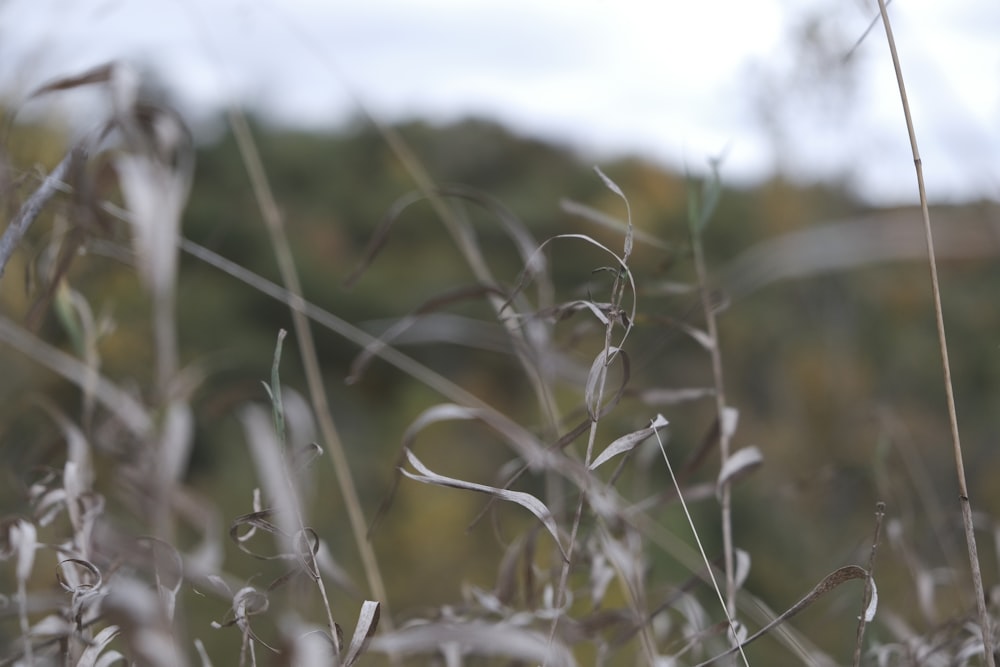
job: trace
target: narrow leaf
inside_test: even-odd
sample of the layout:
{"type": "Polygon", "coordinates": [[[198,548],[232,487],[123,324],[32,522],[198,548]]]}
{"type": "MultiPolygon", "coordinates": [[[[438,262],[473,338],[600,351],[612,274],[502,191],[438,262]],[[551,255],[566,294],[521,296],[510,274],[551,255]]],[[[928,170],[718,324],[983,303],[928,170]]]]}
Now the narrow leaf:
{"type": "Polygon", "coordinates": [[[873,578],[871,581],[871,598],[864,614],[864,620],[867,624],[873,621],[876,613],[878,602],[878,598],[877,587],[873,578]]]}
{"type": "Polygon", "coordinates": [[[625,204],[627,214],[626,231],[623,254],[623,258],[627,262],[631,254],[633,246],[633,228],[630,211],[630,206],[627,198],[619,186],[603,172],[600,168],[595,166],[595,170],[606,186],[623,200],[625,204]]]}
{"type": "Polygon", "coordinates": [[[617,347],[612,346],[601,351],[592,364],[587,379],[585,391],[585,400],[588,410],[588,414],[592,421],[597,421],[601,412],[601,407],[599,403],[603,402],[604,379],[606,378],[606,369],[610,359],[621,358],[627,369],[627,354],[617,347]]]}
{"type": "Polygon", "coordinates": [[[270,386],[266,385],[272,406],[274,429],[280,443],[286,444],[284,412],[281,393],[280,376],[280,362],[283,346],[283,342],[287,334],[286,329],[279,329],[273,357],[270,386]]]}
{"type": "Polygon", "coordinates": [[[706,332],[694,326],[681,322],[676,324],[689,336],[701,345],[705,350],[710,351],[714,350],[715,344],[713,338],[706,332]]]}
{"type": "Polygon", "coordinates": [[[733,654],[799,613],[830,591],[838,587],[847,581],[854,579],[865,579],[868,575],[867,570],[855,565],[850,565],[838,569],[828,575],[798,602],[746,640],[741,644],[727,651],[697,665],[696,667],[705,667],[733,654]]]}
{"type": "Polygon", "coordinates": [[[600,305],[592,301],[586,300],[577,300],[568,302],[556,307],[555,312],[572,312],[584,308],[590,310],[595,317],[605,326],[609,324],[609,320],[607,316],[603,311],[600,305]]]}
{"type": "MultiPolygon", "coordinates": [[[[580,240],[592,245],[613,257],[628,281],[628,288],[632,295],[632,301],[628,314],[622,316],[627,324],[626,329],[630,329],[630,323],[635,322],[636,308],[636,302],[635,295],[637,291],[634,282],[634,277],[628,267],[627,258],[620,257],[606,246],[587,235],[572,233],[554,235],[543,241],[535,251],[536,254],[543,252],[545,248],[557,241],[568,240],[580,240]]],[[[527,270],[523,270],[518,279],[504,308],[510,305],[513,301],[525,288],[529,278],[532,274],[527,270]]]]}
{"type": "Polygon", "coordinates": [[[480,419],[483,414],[482,410],[466,407],[451,403],[446,403],[433,406],[422,413],[415,419],[405,431],[402,439],[404,448],[409,448],[421,431],[433,424],[445,421],[459,421],[480,419]]]}
{"type": "Polygon", "coordinates": [[[625,200],[625,195],[619,186],[611,179],[597,166],[595,166],[594,170],[602,180],[607,188],[625,200]]]}
{"type": "Polygon", "coordinates": [[[486,494],[498,499],[516,503],[520,505],[536,516],[542,523],[552,536],[564,557],[568,560],[567,555],[561,544],[558,533],[558,527],[551,513],[542,501],[531,494],[503,489],[448,477],[433,472],[422,463],[411,450],[406,449],[406,457],[409,463],[417,470],[418,475],[402,469],[402,474],[415,481],[429,484],[473,491],[486,494]]]}
{"type": "Polygon", "coordinates": [[[763,463],[763,456],[757,447],[749,446],[739,449],[730,455],[721,467],[717,482],[718,489],[741,478],[763,463]]]}
{"type": "Polygon", "coordinates": [[[375,633],[379,622],[380,614],[380,602],[365,600],[362,606],[352,639],[343,663],[347,667],[351,667],[364,651],[375,633]]]}
{"type": "Polygon", "coordinates": [[[102,629],[94,638],[89,641],[87,646],[76,663],[77,667],[95,667],[98,659],[104,650],[118,635],[120,631],[118,626],[114,625],[110,625],[102,629]]]}
{"type": "MultiPolygon", "coordinates": [[[[488,411],[478,408],[466,407],[452,403],[446,403],[431,407],[423,412],[407,427],[402,439],[402,449],[394,468],[401,471],[408,452],[423,429],[437,422],[457,420],[481,420],[500,433],[504,438],[525,461],[527,467],[537,467],[543,464],[549,452],[528,432],[522,429],[514,422],[500,422],[491,419],[488,411]]],[[[399,481],[398,473],[394,478],[390,489],[376,511],[369,529],[369,536],[388,510],[394,500],[399,481]]]]}
{"type": "Polygon", "coordinates": [[[632,432],[615,440],[597,456],[590,466],[591,471],[595,469],[612,458],[631,450],[653,435],[658,429],[666,427],[669,422],[662,415],[658,414],[648,427],[632,432]]]}

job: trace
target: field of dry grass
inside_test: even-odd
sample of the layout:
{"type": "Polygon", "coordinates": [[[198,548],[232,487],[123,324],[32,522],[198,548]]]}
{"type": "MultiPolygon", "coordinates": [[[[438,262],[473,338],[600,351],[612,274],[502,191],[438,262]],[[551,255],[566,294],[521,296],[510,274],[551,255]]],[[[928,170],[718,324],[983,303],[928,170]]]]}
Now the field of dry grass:
{"type": "MultiPolygon", "coordinates": [[[[740,406],[730,402],[721,325],[731,296],[773,280],[819,269],[837,253],[803,260],[804,236],[747,256],[721,284],[705,256],[704,239],[723,190],[716,175],[689,183],[688,232],[692,281],[669,286],[689,298],[691,310],[669,318],[649,307],[633,259],[664,244],[634,226],[628,192],[598,168],[594,181],[613,195],[616,208],[602,211],[568,200],[562,207],[600,233],[568,232],[540,239],[499,203],[474,190],[440,187],[393,128],[379,129],[417,190],[392,206],[349,282],[364,281],[407,207],[428,203],[473,280],[419,305],[377,335],[305,299],[287,225],[247,121],[235,110],[228,116],[281,279],[275,283],[180,235],[180,222],[194,175],[192,138],[176,113],[139,100],[123,67],[111,65],[41,86],[38,97],[86,85],[106,89],[115,112],[44,177],[5,164],[22,178],[9,192],[9,224],[0,244],[1,267],[13,259],[28,228],[56,201],[69,202],[47,250],[35,308],[57,312],[63,329],[57,344],[31,313],[22,321],[0,314],[5,359],[50,373],[71,395],[29,397],[22,409],[61,434],[42,468],[15,482],[18,506],[5,514],[0,535],[0,665],[350,665],[354,664],[685,665],[729,664],[992,665],[996,608],[984,589],[975,540],[977,518],[966,487],[928,208],[923,211],[952,440],[962,533],[972,575],[929,571],[876,502],[868,532],[841,538],[862,547],[778,612],[746,585],[754,558],[739,545],[739,488],[751,488],[766,454],[740,437],[740,406]],[[178,350],[177,284],[182,253],[287,306],[292,327],[276,331],[256,370],[265,379],[258,398],[238,407],[247,469],[256,482],[240,516],[224,516],[219,504],[227,489],[194,487],[187,478],[200,402],[194,398],[212,363],[182,364],[178,350]],[[401,513],[440,512],[446,501],[400,507],[399,495],[425,492],[481,498],[476,535],[493,535],[498,567],[490,586],[464,583],[462,598],[416,610],[393,610],[391,581],[426,576],[419,571],[388,572],[374,543],[382,523],[401,513]],[[378,508],[362,500],[341,425],[335,418],[315,336],[349,340],[358,350],[350,380],[358,383],[376,360],[438,396],[437,403],[415,413],[399,437],[394,471],[378,508]],[[99,350],[110,323],[63,280],[82,248],[131,267],[149,307],[145,333],[152,366],[132,377],[107,374],[99,350]],[[470,304],[500,342],[508,372],[519,378],[517,404],[531,406],[529,421],[404,352],[396,343],[412,333],[469,345],[473,321],[437,317],[470,304]],[[892,599],[878,598],[879,554],[885,542],[909,556],[919,600],[932,607],[936,596],[966,601],[960,612],[922,630],[910,627],[892,599]],[[638,332],[692,341],[708,373],[682,387],[633,384],[647,351],[634,342],[638,332]],[[794,617],[834,591],[853,602],[829,621],[856,639],[834,657],[796,629],[794,617]],[[457,201],[489,213],[515,251],[521,270],[500,276],[457,201]],[[670,445],[671,423],[660,412],[695,403],[707,406],[711,424],[697,448],[681,457],[670,445]],[[501,460],[489,480],[460,478],[433,449],[460,438],[467,456],[501,460]],[[553,264],[576,261],[577,284],[555,280],[553,264]],[[227,610],[208,625],[195,625],[199,606],[227,610]],[[282,368],[301,363],[304,384],[286,385],[282,368]],[[329,532],[328,506],[337,506],[343,530],[329,532]],[[318,467],[331,469],[334,484],[316,485],[318,467]],[[116,237],[101,230],[108,219],[128,232],[116,237]],[[766,635],[767,653],[753,653],[766,635]],[[115,187],[98,184],[111,173],[115,187]]],[[[846,226],[820,230],[848,243],[837,261],[877,262],[902,250],[892,243],[867,245],[846,226]]],[[[907,114],[921,191],[920,160],[907,114]]]]}

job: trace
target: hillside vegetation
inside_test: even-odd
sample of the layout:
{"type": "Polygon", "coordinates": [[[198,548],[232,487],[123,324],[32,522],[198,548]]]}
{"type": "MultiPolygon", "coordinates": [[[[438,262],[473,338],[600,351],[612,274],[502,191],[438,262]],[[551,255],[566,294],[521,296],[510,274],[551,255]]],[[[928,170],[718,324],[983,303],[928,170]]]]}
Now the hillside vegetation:
{"type": "MultiPolygon", "coordinates": [[[[692,179],[628,157],[593,166],[574,153],[474,119],[441,128],[416,121],[392,129],[424,170],[426,190],[381,132],[359,122],[339,134],[306,133],[238,120],[211,145],[158,153],[155,109],[117,120],[118,144],[78,158],[13,255],[2,278],[0,417],[3,458],[0,664],[109,664],[119,654],[133,664],[330,664],[331,651],[347,664],[543,664],[698,664],[728,650],[733,631],[744,639],[768,628],[733,664],[848,664],[860,640],[863,665],[978,665],[972,601],[918,210],[868,208],[837,187],[775,180],[738,190],[712,174],[692,179]],[[858,624],[872,570],[879,609],[859,641],[858,624]],[[186,241],[173,260],[172,227],[174,223],[186,241]],[[196,165],[187,191],[186,159],[196,165]]],[[[968,475],[982,536],[980,555],[988,587],[996,582],[997,449],[1000,212],[993,201],[935,208],[945,308],[968,475]]],[[[21,124],[6,136],[2,192],[10,221],[66,153],[57,130],[21,124]]]]}

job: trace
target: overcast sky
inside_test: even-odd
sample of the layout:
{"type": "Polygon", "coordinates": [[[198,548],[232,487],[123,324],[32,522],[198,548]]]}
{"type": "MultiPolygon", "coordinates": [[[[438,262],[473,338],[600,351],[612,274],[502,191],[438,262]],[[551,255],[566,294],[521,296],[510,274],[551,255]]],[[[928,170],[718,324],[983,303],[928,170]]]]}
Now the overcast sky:
{"type": "MultiPolygon", "coordinates": [[[[724,154],[723,177],[734,182],[752,182],[780,169],[801,178],[841,178],[871,200],[884,203],[916,201],[914,169],[882,25],[852,49],[878,11],[869,0],[716,0],[712,2],[637,0],[277,0],[0,0],[0,94],[14,99],[53,76],[69,74],[117,57],[151,66],[192,118],[234,102],[252,104],[280,122],[333,128],[365,107],[384,121],[418,116],[444,122],[474,114],[497,119],[519,132],[576,146],[595,162],[634,152],[672,168],[699,170],[712,158],[724,154]]],[[[937,199],[1000,198],[1000,3],[990,0],[897,0],[890,6],[930,193],[937,199]]]]}

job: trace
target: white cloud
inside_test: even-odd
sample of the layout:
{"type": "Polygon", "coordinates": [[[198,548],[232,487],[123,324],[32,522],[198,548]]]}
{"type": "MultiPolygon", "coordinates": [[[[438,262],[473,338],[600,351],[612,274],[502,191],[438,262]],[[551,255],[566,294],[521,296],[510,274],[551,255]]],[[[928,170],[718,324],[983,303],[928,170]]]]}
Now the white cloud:
{"type": "MultiPolygon", "coordinates": [[[[129,57],[154,64],[189,109],[217,107],[233,101],[253,101],[284,121],[327,127],[358,112],[354,94],[373,112],[389,120],[421,114],[441,119],[471,114],[491,115],[528,133],[552,136],[604,154],[637,151],[671,166],[698,166],[728,147],[724,173],[736,179],[760,178],[776,163],[802,177],[848,176],[870,198],[890,200],[915,198],[909,148],[881,25],[875,27],[838,80],[829,71],[875,15],[874,6],[770,0],[760,2],[670,3],[651,0],[547,0],[370,0],[360,3],[331,3],[319,0],[214,0],[69,2],[65,0],[10,0],[0,7],[0,87],[24,91],[48,77],[73,72],[113,57],[129,57]],[[815,16],[813,44],[797,46],[791,26],[805,26],[815,16]],[[774,120],[770,134],[763,120],[774,120]]],[[[891,6],[931,193],[942,197],[999,196],[1000,111],[1000,8],[973,0],[907,0],[891,6]]]]}

